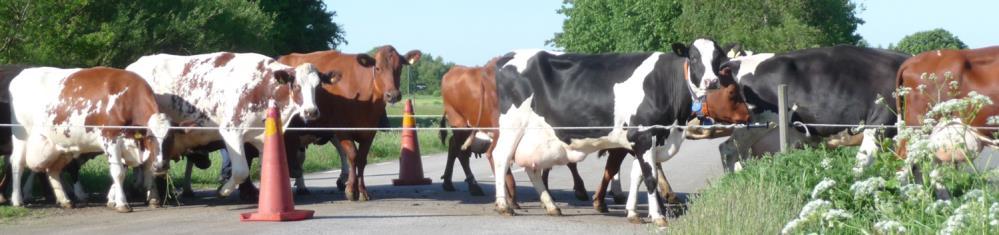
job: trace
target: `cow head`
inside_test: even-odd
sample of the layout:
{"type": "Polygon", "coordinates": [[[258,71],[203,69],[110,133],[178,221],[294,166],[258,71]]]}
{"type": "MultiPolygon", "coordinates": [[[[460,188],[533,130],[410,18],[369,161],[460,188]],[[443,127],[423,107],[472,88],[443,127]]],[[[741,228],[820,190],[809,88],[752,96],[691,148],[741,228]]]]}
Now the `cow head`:
{"type": "Polygon", "coordinates": [[[315,66],[309,63],[305,63],[296,67],[290,72],[286,70],[280,70],[274,71],[274,78],[280,85],[288,85],[290,90],[292,109],[297,108],[298,112],[297,114],[305,120],[314,120],[318,118],[320,114],[315,102],[316,89],[323,83],[335,83],[340,73],[336,71],[332,71],[325,73],[320,73],[315,66]]]}
{"type": "Polygon", "coordinates": [[[151,115],[147,123],[147,132],[145,136],[137,134],[136,138],[141,141],[145,149],[144,154],[147,161],[152,161],[153,166],[153,170],[156,175],[165,175],[169,169],[169,160],[167,152],[173,147],[173,135],[171,135],[171,125],[169,120],[165,114],[161,113],[151,115]]]}
{"type": "Polygon", "coordinates": [[[712,84],[707,88],[703,108],[704,115],[721,122],[728,123],[745,123],[749,121],[750,116],[748,107],[744,97],[741,92],[741,88],[732,74],[732,70],[726,67],[721,69],[718,74],[718,82],[712,84]]]}
{"type": "Polygon", "coordinates": [[[373,57],[365,54],[361,54],[357,56],[358,63],[363,66],[372,69],[374,84],[376,84],[376,91],[382,93],[385,100],[390,103],[395,103],[402,99],[399,89],[402,69],[404,65],[408,65],[416,63],[421,56],[420,50],[412,50],[403,55],[399,54],[394,47],[387,45],[378,48],[375,52],[373,57]]]}
{"type": "Polygon", "coordinates": [[[721,65],[729,60],[727,53],[738,46],[732,46],[724,50],[713,40],[701,38],[696,40],[689,46],[677,43],[672,45],[674,53],[687,59],[684,70],[685,79],[693,92],[697,102],[703,100],[699,110],[693,110],[707,117],[726,123],[741,123],[748,122],[749,118],[748,110],[740,88],[731,75],[731,71],[720,71],[721,65]],[[720,73],[727,75],[725,79],[719,78],[720,73]]]}

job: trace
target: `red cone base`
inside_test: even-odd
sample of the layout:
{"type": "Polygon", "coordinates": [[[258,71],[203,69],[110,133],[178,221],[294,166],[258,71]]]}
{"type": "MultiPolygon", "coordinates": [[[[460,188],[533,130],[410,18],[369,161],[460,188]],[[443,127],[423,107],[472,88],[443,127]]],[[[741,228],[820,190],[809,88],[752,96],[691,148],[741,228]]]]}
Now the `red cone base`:
{"type": "MultiPolygon", "coordinates": [[[[410,185],[422,185],[431,184],[431,179],[424,177],[420,152],[415,130],[411,129],[403,129],[401,136],[401,145],[400,168],[399,179],[393,179],[393,185],[397,186],[410,185]]],[[[412,100],[407,100],[404,111],[403,128],[415,128],[415,122],[413,116],[412,100]]]]}
{"type": "Polygon", "coordinates": [[[243,213],[239,216],[241,221],[297,221],[312,218],[315,211],[307,210],[295,210],[291,193],[287,163],[281,128],[277,123],[281,123],[278,111],[272,100],[268,112],[268,117],[265,122],[265,137],[261,167],[261,184],[259,192],[258,209],[257,213],[243,213]]]}

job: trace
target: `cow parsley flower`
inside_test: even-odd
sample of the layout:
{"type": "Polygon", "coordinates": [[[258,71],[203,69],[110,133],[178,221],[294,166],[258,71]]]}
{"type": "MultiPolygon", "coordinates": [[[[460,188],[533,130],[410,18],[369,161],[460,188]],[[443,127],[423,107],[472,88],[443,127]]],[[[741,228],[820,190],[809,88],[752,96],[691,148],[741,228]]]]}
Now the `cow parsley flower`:
{"type": "Polygon", "coordinates": [[[817,184],[816,185],[812,191],[811,196],[813,199],[817,199],[819,195],[820,194],[834,185],[835,185],[836,181],[831,179],[825,178],[822,181],[817,184]]]}
{"type": "Polygon", "coordinates": [[[893,94],[896,98],[901,97],[903,97],[910,93],[912,90],[912,88],[906,87],[902,87],[897,89],[896,90],[893,94]]]}
{"type": "Polygon", "coordinates": [[[954,211],[954,214],[949,217],[944,224],[944,228],[940,232],[940,234],[948,235],[953,234],[957,232],[966,225],[969,210],[971,209],[970,202],[962,205],[954,211]]]}
{"type": "Polygon", "coordinates": [[[883,234],[904,234],[907,230],[900,222],[892,220],[885,221],[880,221],[876,222],[874,226],[878,233],[883,234]]]}
{"type": "Polygon", "coordinates": [[[963,200],[968,201],[976,201],[980,203],[985,203],[985,192],[980,189],[975,189],[965,193],[962,197],[963,200]]]}
{"type": "Polygon", "coordinates": [[[876,100],[875,99],[875,104],[880,105],[885,105],[885,101],[884,97],[883,97],[879,94],[878,93],[876,100]]]}
{"type": "Polygon", "coordinates": [[[987,118],[987,120],[986,124],[988,125],[995,126],[999,126],[999,115],[994,115],[996,116],[991,116],[987,118]]]}
{"type": "Polygon", "coordinates": [[[902,194],[907,201],[911,202],[920,200],[924,198],[928,198],[928,195],[921,185],[913,184],[907,184],[909,185],[902,186],[900,190],[901,190],[902,194]]]}
{"type": "Polygon", "coordinates": [[[904,166],[901,170],[896,171],[895,175],[895,179],[902,184],[908,184],[909,180],[909,176],[911,175],[911,166],[907,165],[908,166],[904,166]]]}
{"type": "Polygon", "coordinates": [[[885,186],[885,180],[880,177],[872,177],[863,181],[859,181],[852,184],[850,188],[853,193],[854,191],[854,198],[858,198],[866,196],[872,195],[881,188],[885,186]]]}
{"type": "Polygon", "coordinates": [[[955,90],[959,88],[959,82],[957,80],[953,80],[949,82],[949,84],[950,88],[955,90]]]}
{"type": "Polygon", "coordinates": [[[989,210],[988,214],[989,224],[993,226],[999,226],[999,202],[993,202],[990,207],[989,210]]]}
{"type": "Polygon", "coordinates": [[[824,169],[827,170],[831,168],[831,159],[827,157],[828,158],[822,158],[824,159],[820,162],[820,166],[824,169]]]}
{"type": "Polygon", "coordinates": [[[852,215],[850,215],[844,211],[838,211],[829,213],[832,204],[828,201],[820,199],[815,199],[804,205],[797,218],[791,220],[781,229],[781,234],[790,234],[800,226],[816,219],[824,220],[841,218],[844,216],[851,216],[847,218],[852,218],[852,215]]]}
{"type": "Polygon", "coordinates": [[[930,214],[942,214],[942,212],[946,209],[951,208],[952,204],[950,200],[937,200],[928,206],[924,211],[925,213],[930,214]]]}

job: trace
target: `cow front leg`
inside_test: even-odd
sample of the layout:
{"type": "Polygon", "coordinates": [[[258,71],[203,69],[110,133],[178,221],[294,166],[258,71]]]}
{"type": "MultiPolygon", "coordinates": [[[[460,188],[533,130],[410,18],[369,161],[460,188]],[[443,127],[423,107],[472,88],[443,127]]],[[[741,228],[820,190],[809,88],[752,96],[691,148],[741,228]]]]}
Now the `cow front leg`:
{"type": "Polygon", "coordinates": [[[537,169],[525,171],[528,175],[535,189],[538,193],[543,206],[546,208],[548,215],[553,216],[561,216],[562,214],[559,208],[555,205],[546,185],[544,183],[542,178],[543,170],[537,169]]]}
{"type": "Polygon", "coordinates": [[[108,197],[108,207],[114,209],[119,212],[131,212],[132,208],[128,204],[124,190],[124,181],[126,173],[126,169],[121,154],[121,146],[118,140],[116,140],[106,145],[105,152],[108,157],[109,171],[112,178],[112,184],[109,190],[108,197]]]}
{"type": "Polygon", "coordinates": [[[15,137],[16,138],[12,138],[12,152],[9,158],[11,169],[11,176],[12,184],[11,202],[12,206],[19,207],[23,207],[22,188],[21,180],[25,166],[25,160],[26,142],[15,137]]]}
{"type": "Polygon", "coordinates": [[[181,197],[190,198],[194,198],[195,195],[191,186],[192,184],[191,180],[194,163],[191,161],[189,156],[185,167],[184,176],[182,184],[182,190],[181,197]]]}
{"type": "Polygon", "coordinates": [[[633,160],[629,181],[629,189],[626,206],[627,216],[628,221],[632,223],[639,224],[643,222],[637,211],[637,201],[639,185],[643,182],[640,166],[639,160],[633,160]]]}
{"type": "Polygon", "coordinates": [[[468,186],[469,192],[472,196],[483,196],[485,195],[482,189],[477,182],[474,175],[471,170],[469,163],[470,162],[471,152],[467,151],[462,151],[458,159],[460,163],[466,178],[465,182],[466,182],[468,186]]]}
{"type": "Polygon", "coordinates": [[[856,156],[856,165],[852,168],[854,175],[861,175],[874,161],[874,156],[879,149],[877,142],[877,129],[867,129],[863,131],[863,139],[860,147],[856,156]]]}
{"type": "Polygon", "coordinates": [[[351,201],[357,201],[357,183],[356,174],[357,176],[356,167],[356,149],[355,145],[353,141],[349,139],[338,139],[338,146],[340,146],[342,154],[341,156],[346,156],[346,161],[340,163],[347,166],[347,171],[341,171],[341,177],[342,179],[343,172],[347,172],[346,180],[344,190],[346,198],[351,201]]]}
{"type": "Polygon", "coordinates": [[[225,142],[232,168],[230,177],[220,188],[217,193],[220,198],[227,197],[236,190],[237,186],[249,177],[249,168],[246,160],[244,146],[240,132],[229,132],[227,131],[222,133],[223,140],[225,142]]]}
{"type": "Polygon", "coordinates": [[[306,157],[306,148],[298,148],[298,150],[293,152],[297,154],[297,161],[296,163],[297,167],[293,167],[294,171],[289,171],[293,172],[293,176],[295,179],[295,191],[297,195],[307,195],[311,194],[307,187],[305,183],[304,173],[302,168],[306,157]]]}
{"type": "Polygon", "coordinates": [[[576,163],[569,163],[567,165],[573,178],[574,186],[573,185],[574,193],[576,199],[582,201],[586,201],[590,199],[587,191],[585,187],[585,184],[580,175],[578,171],[576,163]]]}
{"type": "Polygon", "coordinates": [[[9,182],[12,177],[10,176],[11,168],[9,158],[9,156],[0,156],[0,160],[3,160],[2,168],[0,168],[0,204],[5,204],[9,200],[5,197],[3,192],[6,192],[9,186],[9,182]]]}
{"type": "Polygon", "coordinates": [[[364,177],[364,173],[367,163],[368,158],[368,154],[374,138],[374,132],[370,136],[366,136],[362,138],[358,141],[358,147],[355,161],[356,163],[356,174],[358,194],[358,201],[368,201],[371,199],[369,193],[366,188],[364,177]]]}
{"type": "Polygon", "coordinates": [[[336,184],[338,190],[346,192],[346,182],[349,177],[350,165],[349,160],[346,153],[341,145],[339,138],[334,138],[331,143],[337,151],[340,164],[340,173],[337,179],[336,184]]]}
{"type": "Polygon", "coordinates": [[[452,181],[454,163],[461,151],[456,140],[455,136],[459,135],[459,131],[454,131],[454,136],[449,137],[448,149],[446,163],[443,175],[441,176],[442,182],[442,186],[443,190],[451,192],[456,191],[452,181]]]}
{"type": "Polygon", "coordinates": [[[147,202],[150,208],[161,208],[162,202],[155,178],[155,172],[154,174],[153,164],[149,163],[144,163],[141,167],[143,172],[144,182],[143,186],[146,190],[147,194],[147,202]]]}

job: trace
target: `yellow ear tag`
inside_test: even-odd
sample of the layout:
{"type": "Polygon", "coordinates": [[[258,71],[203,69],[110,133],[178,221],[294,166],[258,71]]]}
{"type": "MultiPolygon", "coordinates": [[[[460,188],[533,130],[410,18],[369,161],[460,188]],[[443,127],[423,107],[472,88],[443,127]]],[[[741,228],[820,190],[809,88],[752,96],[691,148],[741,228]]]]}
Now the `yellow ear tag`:
{"type": "Polygon", "coordinates": [[[144,137],[143,136],[141,133],[137,132],[134,135],[134,139],[140,140],[144,137]]]}

